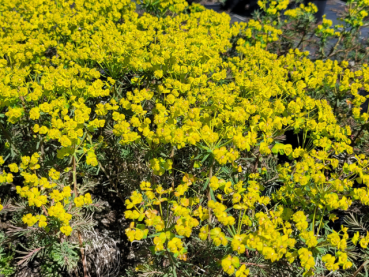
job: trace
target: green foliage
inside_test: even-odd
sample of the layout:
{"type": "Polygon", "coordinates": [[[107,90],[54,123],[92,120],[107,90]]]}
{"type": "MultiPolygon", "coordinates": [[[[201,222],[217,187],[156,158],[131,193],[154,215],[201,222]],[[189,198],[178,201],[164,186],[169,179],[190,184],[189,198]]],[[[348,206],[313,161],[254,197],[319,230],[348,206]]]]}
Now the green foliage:
{"type": "Polygon", "coordinates": [[[14,250],[11,245],[7,240],[4,232],[0,232],[0,274],[2,274],[7,277],[8,276],[12,276],[15,272],[15,268],[13,264],[14,256],[14,250]]]}

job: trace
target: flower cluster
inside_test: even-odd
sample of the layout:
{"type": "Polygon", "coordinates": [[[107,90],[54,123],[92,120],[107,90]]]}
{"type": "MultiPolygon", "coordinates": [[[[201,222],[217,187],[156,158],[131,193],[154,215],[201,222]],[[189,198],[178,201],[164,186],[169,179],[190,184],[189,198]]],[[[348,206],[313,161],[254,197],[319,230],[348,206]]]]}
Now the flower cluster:
{"type": "Polygon", "coordinates": [[[303,16],[306,14],[315,14],[318,10],[316,6],[312,3],[309,3],[306,7],[304,4],[300,4],[300,5],[298,8],[292,9],[285,11],[284,15],[294,18],[298,18],[303,16]]]}
{"type": "MultiPolygon", "coordinates": [[[[80,177],[104,173],[125,204],[125,218],[131,221],[125,233],[130,241],[147,240],[157,254],[186,261],[191,258],[187,242],[196,240],[226,254],[218,259],[218,266],[229,275],[247,276],[251,270],[245,260],[245,255],[259,255],[271,262],[283,260],[303,267],[305,276],[314,275],[321,248],[331,252],[322,258],[327,270],[347,269],[353,266],[347,254],[348,230],[343,227],[340,231],[322,230],[334,216],[335,209],[348,210],[354,201],[369,206],[369,159],[352,147],[351,128],[340,121],[328,97],[322,92],[329,90],[341,95],[349,95],[352,106],[346,106],[353,121],[368,124],[369,114],[359,109],[366,99],[357,91],[369,88],[369,68],[366,64],[358,71],[349,71],[347,63],[329,60],[310,60],[306,51],[291,49],[284,55],[277,55],[267,51],[269,44],[279,40],[282,32],[274,22],[260,22],[255,20],[230,26],[230,16],[207,10],[196,4],[190,7],[182,0],[139,1],[148,12],[139,16],[135,9],[135,3],[127,0],[108,1],[100,0],[77,1],[72,5],[50,1],[14,0],[1,2],[0,35],[0,123],[8,144],[0,149],[0,184],[13,182],[15,175],[22,182],[15,188],[30,210],[21,215],[25,228],[37,225],[40,231],[63,237],[72,235],[76,218],[86,206],[93,203],[91,194],[79,190],[80,177]],[[124,170],[142,169],[137,186],[126,199],[118,192],[119,171],[113,179],[101,159],[116,157],[107,165],[124,170]],[[293,131],[301,140],[298,147],[282,140],[285,131],[293,131]],[[7,133],[19,129],[28,138],[24,146],[7,133]],[[265,192],[265,186],[274,181],[278,185],[273,193],[265,192]],[[141,157],[133,164],[129,158],[121,159],[127,152],[141,157]],[[354,181],[363,186],[354,187],[354,181]],[[267,181],[269,174],[276,175],[267,181]],[[13,156],[13,151],[23,152],[13,156]]],[[[288,6],[288,0],[258,2],[269,16],[277,15],[288,6]]],[[[325,18],[316,32],[318,36],[340,36],[325,18]]],[[[316,7],[309,4],[284,14],[297,19],[301,13],[315,13],[316,7]]],[[[369,233],[365,237],[358,234],[351,241],[365,249],[369,242],[369,233]]]]}
{"type": "Polygon", "coordinates": [[[262,10],[263,9],[267,14],[271,14],[273,15],[277,13],[282,10],[285,10],[287,7],[289,3],[289,1],[287,0],[271,1],[259,0],[258,3],[258,4],[262,10]]]}

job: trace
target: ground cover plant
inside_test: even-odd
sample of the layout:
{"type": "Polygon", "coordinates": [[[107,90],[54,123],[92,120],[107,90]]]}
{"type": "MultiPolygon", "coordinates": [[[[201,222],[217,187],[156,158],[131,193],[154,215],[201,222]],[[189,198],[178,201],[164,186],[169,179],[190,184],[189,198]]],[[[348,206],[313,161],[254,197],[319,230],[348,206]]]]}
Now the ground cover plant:
{"type": "Polygon", "coordinates": [[[349,64],[352,51],[350,44],[341,44],[349,35],[354,41],[365,22],[368,4],[364,1],[349,2],[348,16],[357,18],[346,23],[342,38],[327,21],[313,25],[313,5],[283,12],[289,1],[259,2],[264,13],[247,22],[230,25],[230,17],[181,1],[141,1],[139,11],[135,3],[125,0],[32,1],[19,0],[14,2],[0,1],[0,175],[1,193],[0,274],[26,276],[24,268],[35,267],[40,276],[325,276],[366,276],[369,257],[368,245],[369,165],[367,154],[367,133],[369,114],[363,108],[366,98],[362,92],[369,90],[369,70],[365,54],[360,52],[354,68],[349,64]],[[125,243],[130,246],[136,258],[133,263],[120,262],[120,243],[95,231],[98,215],[109,219],[111,214],[105,196],[123,220],[125,243]],[[309,33],[292,39],[288,33],[299,29],[292,24],[315,26],[315,43],[320,45],[319,52],[309,52],[302,48],[309,33]],[[331,35],[338,36],[339,42],[327,57],[324,42],[331,35]],[[287,133],[294,134],[295,142],[288,141],[287,133]],[[340,53],[349,53],[341,59],[340,53]]]}

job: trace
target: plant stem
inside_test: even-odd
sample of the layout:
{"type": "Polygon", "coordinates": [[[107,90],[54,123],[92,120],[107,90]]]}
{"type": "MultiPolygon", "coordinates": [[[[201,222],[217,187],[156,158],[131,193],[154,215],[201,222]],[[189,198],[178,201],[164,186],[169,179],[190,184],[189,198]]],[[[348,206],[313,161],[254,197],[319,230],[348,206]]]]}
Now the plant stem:
{"type": "Polygon", "coordinates": [[[317,232],[317,235],[319,235],[320,230],[323,219],[323,213],[324,215],[325,207],[322,213],[321,218],[317,232]]]}
{"type": "Polygon", "coordinates": [[[84,277],[88,277],[87,269],[86,258],[84,251],[83,245],[83,241],[80,231],[78,231],[78,236],[80,247],[81,252],[81,256],[83,267],[84,277]]]}
{"type": "Polygon", "coordinates": [[[256,173],[258,168],[259,162],[260,157],[261,155],[260,151],[259,151],[256,161],[253,171],[253,173],[256,173]]]}
{"type": "Polygon", "coordinates": [[[74,153],[72,160],[73,166],[73,177],[74,193],[74,197],[77,197],[77,187],[76,172],[76,158],[74,153]]]}
{"type": "MultiPolygon", "coordinates": [[[[210,180],[213,176],[213,169],[214,161],[213,161],[210,167],[209,172],[209,183],[208,190],[207,194],[208,202],[211,200],[211,196],[210,192],[211,192],[210,184],[210,180]]],[[[210,226],[212,219],[211,208],[209,208],[209,217],[208,222],[210,226]]],[[[210,232],[209,234],[209,240],[210,238],[210,232]]]]}
{"type": "Polygon", "coordinates": [[[100,167],[104,173],[107,177],[109,181],[114,187],[114,188],[116,191],[118,195],[118,196],[124,205],[125,202],[123,196],[121,195],[115,182],[113,182],[110,176],[100,162],[99,160],[98,163],[100,167]]]}
{"type": "Polygon", "coordinates": [[[340,41],[341,41],[342,38],[342,34],[338,39],[336,43],[333,48],[332,48],[330,52],[327,56],[327,58],[332,56],[336,54],[335,49],[336,51],[337,46],[338,46],[340,41]]]}
{"type": "Polygon", "coordinates": [[[254,266],[262,268],[266,268],[267,266],[267,265],[252,263],[240,263],[245,265],[248,266],[254,266]]]}
{"type": "Polygon", "coordinates": [[[177,276],[177,270],[174,262],[167,248],[165,248],[167,254],[169,258],[171,264],[173,268],[173,273],[174,271],[177,276]]]}
{"type": "Polygon", "coordinates": [[[369,260],[368,260],[364,262],[354,273],[351,277],[356,277],[360,272],[366,265],[367,264],[369,263],[369,260]]]}
{"type": "MultiPolygon", "coordinates": [[[[86,262],[86,258],[83,246],[83,240],[81,234],[79,230],[77,230],[77,231],[79,242],[81,252],[81,256],[83,267],[84,277],[88,277],[87,266],[86,262]]],[[[77,187],[76,170],[76,157],[74,153],[73,156],[73,176],[74,192],[74,196],[75,198],[78,197],[77,191],[77,187]]]]}
{"type": "Polygon", "coordinates": [[[354,138],[352,139],[351,144],[352,145],[354,145],[356,139],[360,136],[362,131],[364,130],[365,126],[365,124],[363,124],[358,132],[354,138]]]}
{"type": "MultiPolygon", "coordinates": [[[[172,179],[172,184],[171,184],[173,189],[174,189],[175,181],[174,183],[175,177],[175,172],[176,171],[172,170],[172,175],[173,181],[172,179]]],[[[171,155],[170,153],[170,158],[173,162],[173,158],[175,153],[175,148],[176,147],[172,146],[171,155]]],[[[172,168],[174,168],[174,162],[172,165],[172,168]]]]}
{"type": "Polygon", "coordinates": [[[243,224],[243,220],[246,213],[246,208],[243,212],[243,214],[241,209],[238,225],[237,232],[237,234],[240,234],[241,229],[243,224]],[[242,213],[242,218],[241,216],[242,213]]]}
{"type": "Polygon", "coordinates": [[[0,122],[0,127],[2,130],[5,137],[6,137],[10,144],[12,148],[15,152],[19,153],[18,151],[15,147],[9,134],[2,124],[0,122]]]}
{"type": "Polygon", "coordinates": [[[315,219],[317,210],[317,206],[316,205],[314,212],[313,218],[313,222],[312,229],[314,235],[315,233],[315,219]]]}

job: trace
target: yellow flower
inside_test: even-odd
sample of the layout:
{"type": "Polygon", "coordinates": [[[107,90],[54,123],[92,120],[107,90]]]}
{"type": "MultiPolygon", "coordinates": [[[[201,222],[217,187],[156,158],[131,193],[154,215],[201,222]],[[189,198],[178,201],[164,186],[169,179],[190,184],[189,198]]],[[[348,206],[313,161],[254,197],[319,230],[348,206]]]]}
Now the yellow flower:
{"type": "Polygon", "coordinates": [[[58,180],[60,177],[60,172],[57,171],[53,168],[49,170],[49,176],[54,180],[58,180]]]}
{"type": "Polygon", "coordinates": [[[250,269],[246,268],[247,267],[243,264],[236,272],[235,276],[238,277],[244,277],[248,276],[250,271],[248,270],[250,269]]]}
{"type": "Polygon", "coordinates": [[[358,241],[360,236],[359,232],[356,232],[352,239],[352,243],[355,245],[356,245],[358,241]]]}
{"type": "Polygon", "coordinates": [[[218,179],[216,176],[214,176],[210,179],[210,183],[209,185],[211,189],[216,190],[219,188],[219,184],[218,179]]]}
{"type": "Polygon", "coordinates": [[[237,256],[233,256],[229,255],[222,259],[221,264],[224,271],[229,275],[233,275],[235,271],[235,269],[240,267],[240,264],[239,259],[237,256]]]}
{"type": "Polygon", "coordinates": [[[78,207],[82,207],[84,204],[84,198],[83,196],[79,196],[75,198],[74,197],[74,202],[77,208],[78,207]]]}
{"type": "Polygon", "coordinates": [[[362,237],[360,241],[360,246],[363,248],[367,248],[367,247],[369,243],[369,232],[367,232],[366,237],[362,237]]]}
{"type": "Polygon", "coordinates": [[[66,235],[66,236],[70,236],[71,232],[72,234],[73,229],[68,225],[69,226],[62,226],[60,229],[60,231],[66,235]]]}
{"type": "Polygon", "coordinates": [[[312,252],[307,250],[306,248],[300,248],[298,251],[299,256],[301,263],[301,264],[305,269],[307,271],[314,267],[315,266],[315,262],[313,256],[312,257],[312,252]]]}
{"type": "Polygon", "coordinates": [[[32,226],[38,221],[36,217],[29,213],[30,214],[25,215],[22,217],[22,221],[27,224],[27,225],[31,227],[32,226]]]}
{"type": "Polygon", "coordinates": [[[17,164],[13,163],[11,164],[8,165],[8,166],[11,172],[17,173],[19,171],[18,168],[17,164]]]}
{"type": "Polygon", "coordinates": [[[30,112],[30,119],[35,120],[39,119],[40,115],[40,109],[37,107],[35,107],[31,109],[30,112]]]}
{"type": "Polygon", "coordinates": [[[90,193],[86,193],[84,196],[84,203],[88,205],[88,204],[92,204],[93,203],[90,193]]]}
{"type": "Polygon", "coordinates": [[[86,163],[87,165],[96,166],[98,165],[98,162],[95,154],[94,151],[90,150],[90,152],[89,150],[86,156],[86,163]]]}

